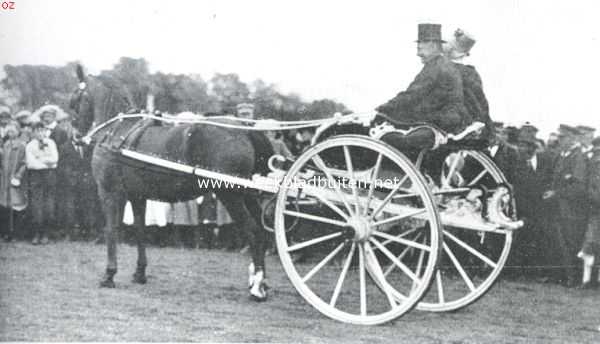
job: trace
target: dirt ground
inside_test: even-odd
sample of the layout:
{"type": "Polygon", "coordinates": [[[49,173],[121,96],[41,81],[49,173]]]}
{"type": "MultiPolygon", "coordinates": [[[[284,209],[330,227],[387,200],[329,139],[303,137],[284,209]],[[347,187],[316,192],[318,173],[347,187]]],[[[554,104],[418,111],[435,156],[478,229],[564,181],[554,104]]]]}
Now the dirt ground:
{"type": "Polygon", "coordinates": [[[149,248],[148,285],[131,284],[130,279],[135,267],[136,249],[127,245],[119,245],[120,271],[116,277],[117,289],[99,289],[97,284],[105,266],[105,247],[91,244],[75,243],[59,243],[36,247],[25,243],[2,243],[0,249],[0,341],[178,341],[219,342],[386,343],[431,343],[446,342],[469,343],[495,342],[508,343],[600,343],[600,290],[590,291],[569,290],[559,286],[528,281],[516,282],[501,281],[479,302],[458,312],[439,314],[414,311],[391,323],[369,327],[345,324],[326,318],[301,298],[287,279],[276,256],[267,257],[269,283],[272,288],[269,302],[257,304],[247,298],[247,257],[237,253],[214,250],[190,250],[170,248],[149,248]]]}

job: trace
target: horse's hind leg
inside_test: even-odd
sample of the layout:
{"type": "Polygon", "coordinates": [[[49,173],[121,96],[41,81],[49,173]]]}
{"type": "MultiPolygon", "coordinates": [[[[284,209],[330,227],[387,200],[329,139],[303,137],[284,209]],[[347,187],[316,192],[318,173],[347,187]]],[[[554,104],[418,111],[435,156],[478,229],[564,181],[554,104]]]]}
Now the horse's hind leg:
{"type": "Polygon", "coordinates": [[[138,254],[136,271],[133,275],[133,283],[145,284],[147,281],[145,272],[147,264],[145,232],[145,223],[146,199],[136,199],[131,201],[134,218],[135,237],[136,239],[138,254]]]}
{"type": "Polygon", "coordinates": [[[105,230],[105,239],[107,247],[107,266],[105,275],[100,283],[101,287],[115,288],[115,284],[113,280],[114,275],[117,273],[117,256],[118,230],[122,220],[125,201],[124,196],[119,192],[112,191],[110,192],[99,186],[99,194],[106,221],[105,230]]]}
{"type": "Polygon", "coordinates": [[[260,301],[266,300],[267,296],[265,280],[265,249],[266,233],[256,222],[252,213],[260,210],[260,207],[256,208],[242,195],[234,193],[223,192],[218,195],[223,204],[237,225],[247,233],[252,255],[252,263],[250,267],[250,276],[249,285],[251,297],[255,300],[260,301]],[[252,209],[248,209],[249,204],[252,209]]]}

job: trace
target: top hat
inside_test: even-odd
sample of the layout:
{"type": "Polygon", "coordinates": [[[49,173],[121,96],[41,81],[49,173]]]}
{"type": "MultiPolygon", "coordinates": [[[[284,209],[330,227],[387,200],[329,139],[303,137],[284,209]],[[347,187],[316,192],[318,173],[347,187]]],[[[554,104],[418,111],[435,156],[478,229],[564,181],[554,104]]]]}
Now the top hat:
{"type": "Polygon", "coordinates": [[[430,41],[446,43],[441,37],[441,24],[431,24],[425,23],[423,24],[418,24],[418,38],[417,42],[425,42],[430,41]]]}

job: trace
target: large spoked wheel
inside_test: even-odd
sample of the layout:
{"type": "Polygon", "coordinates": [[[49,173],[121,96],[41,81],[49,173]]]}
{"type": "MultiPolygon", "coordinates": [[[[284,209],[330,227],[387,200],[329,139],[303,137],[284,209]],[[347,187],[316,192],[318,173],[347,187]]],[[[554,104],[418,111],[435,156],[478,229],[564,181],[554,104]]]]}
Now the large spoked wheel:
{"type": "Polygon", "coordinates": [[[331,138],[314,146],[300,156],[287,173],[278,194],[275,215],[275,231],[278,250],[283,267],[295,288],[307,301],[325,315],[343,322],[367,325],[380,324],[394,319],[411,310],[425,294],[433,279],[441,247],[441,227],[435,203],[422,176],[405,156],[387,144],[362,136],[348,135],[331,138]],[[312,206],[295,206],[297,201],[313,200],[312,206]],[[285,231],[298,218],[300,222],[294,230],[285,231]],[[392,180],[386,176],[396,176],[392,180]],[[418,234],[419,241],[413,238],[418,234]]]}
{"type": "MultiPolygon", "coordinates": [[[[417,306],[421,310],[439,312],[456,310],[475,302],[489,291],[497,279],[508,258],[512,241],[512,230],[498,229],[492,231],[480,230],[475,226],[469,226],[469,223],[478,224],[477,218],[470,222],[468,219],[462,222],[462,226],[444,224],[442,257],[435,276],[435,281],[429,292],[417,306]]],[[[478,189],[486,193],[489,197],[481,197],[482,206],[498,206],[505,217],[516,219],[514,199],[509,193],[493,205],[486,204],[499,187],[508,190],[507,181],[503,174],[491,160],[480,151],[462,150],[450,154],[444,159],[439,178],[439,190],[432,193],[439,205],[443,223],[446,212],[466,218],[473,215],[469,209],[469,204],[462,203],[468,193],[461,193],[460,190],[478,189]]]]}

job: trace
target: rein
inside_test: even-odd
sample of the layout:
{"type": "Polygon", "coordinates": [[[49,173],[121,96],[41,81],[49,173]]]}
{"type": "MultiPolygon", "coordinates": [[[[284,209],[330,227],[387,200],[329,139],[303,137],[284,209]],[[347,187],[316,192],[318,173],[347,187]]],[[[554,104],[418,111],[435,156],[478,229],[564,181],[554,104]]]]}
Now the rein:
{"type": "Polygon", "coordinates": [[[334,123],[345,117],[356,117],[356,115],[337,116],[330,118],[314,120],[290,121],[261,120],[245,119],[228,116],[217,116],[206,118],[197,118],[197,119],[169,117],[161,117],[149,114],[119,114],[119,115],[91,129],[82,139],[83,142],[90,142],[95,134],[99,131],[117,121],[128,119],[150,119],[167,123],[171,123],[178,124],[182,123],[197,124],[203,124],[232,129],[252,131],[269,131],[292,130],[297,129],[318,127],[324,124],[334,123]],[[218,121],[219,120],[226,120],[241,123],[239,124],[231,124],[218,121]],[[250,124],[257,125],[259,126],[251,126],[250,124]]]}

